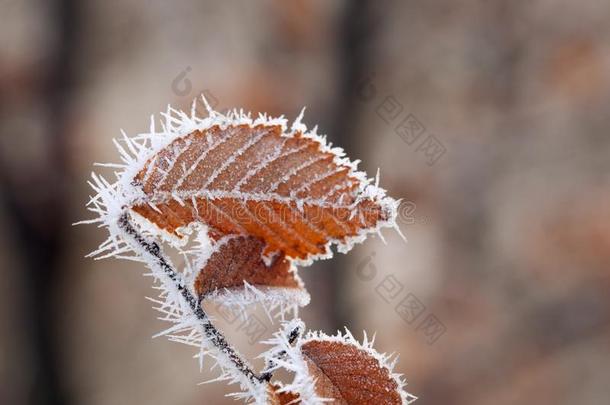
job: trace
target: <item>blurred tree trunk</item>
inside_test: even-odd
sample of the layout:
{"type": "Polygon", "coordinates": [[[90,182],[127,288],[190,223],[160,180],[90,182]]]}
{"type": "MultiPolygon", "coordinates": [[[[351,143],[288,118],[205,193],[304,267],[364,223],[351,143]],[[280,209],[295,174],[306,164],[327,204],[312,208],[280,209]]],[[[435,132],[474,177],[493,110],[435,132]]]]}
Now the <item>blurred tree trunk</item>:
{"type": "MultiPolygon", "coordinates": [[[[28,344],[32,378],[28,402],[34,404],[69,404],[59,366],[57,350],[61,347],[56,330],[61,309],[57,304],[56,295],[62,272],[61,259],[65,251],[65,235],[69,227],[66,185],[67,180],[68,126],[67,108],[69,104],[70,92],[75,74],[74,68],[78,18],[77,11],[78,2],[71,0],[57,0],[46,6],[54,41],[50,41],[56,48],[47,52],[46,65],[41,67],[27,66],[30,70],[36,72],[25,85],[27,94],[34,101],[29,108],[43,107],[43,115],[32,113],[31,117],[42,116],[42,126],[46,132],[41,145],[33,146],[43,151],[41,159],[32,159],[20,150],[13,151],[22,162],[16,167],[0,160],[0,184],[2,199],[13,224],[15,237],[19,239],[25,268],[22,274],[27,295],[15,306],[22,309],[23,323],[31,340],[28,344]]],[[[5,114],[10,114],[12,104],[11,97],[12,91],[4,92],[1,101],[5,114]]],[[[29,140],[19,131],[27,131],[21,128],[10,136],[29,140]]]]}
{"type": "MultiPolygon", "coordinates": [[[[371,44],[375,30],[374,25],[374,13],[373,4],[367,0],[355,0],[346,3],[344,13],[339,32],[338,51],[338,88],[336,92],[336,100],[329,132],[329,137],[333,142],[346,150],[348,156],[357,156],[358,138],[361,134],[358,128],[358,119],[362,103],[358,103],[358,83],[369,73],[370,67],[368,62],[372,60],[371,49],[371,44]]],[[[338,254],[330,261],[323,264],[329,268],[322,272],[328,279],[327,281],[331,295],[331,302],[329,315],[331,328],[335,330],[345,328],[354,317],[349,306],[349,297],[345,294],[347,282],[348,260],[344,254],[338,254]]]]}

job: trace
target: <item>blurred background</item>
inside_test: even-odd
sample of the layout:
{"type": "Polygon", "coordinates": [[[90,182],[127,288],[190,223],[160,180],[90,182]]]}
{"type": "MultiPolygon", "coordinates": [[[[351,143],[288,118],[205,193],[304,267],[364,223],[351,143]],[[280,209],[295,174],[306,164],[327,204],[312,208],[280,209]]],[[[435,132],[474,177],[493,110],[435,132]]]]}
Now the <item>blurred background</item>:
{"type": "MultiPolygon", "coordinates": [[[[112,260],[98,262],[82,257],[105,239],[105,231],[89,226],[71,227],[71,223],[91,216],[84,209],[92,163],[119,160],[111,141],[122,127],[129,135],[148,129],[150,114],[165,110],[166,104],[188,109],[193,98],[205,91],[217,109],[239,107],[293,118],[306,105],[305,123],[316,125],[372,175],[380,168],[382,185],[396,198],[403,198],[398,221],[409,242],[405,244],[394,231],[384,231],[387,244],[374,237],[349,253],[301,270],[313,299],[302,315],[310,328],[332,333],[346,324],[359,339],[363,329],[377,333],[377,349],[401,354],[397,369],[406,375],[409,390],[424,404],[607,404],[610,393],[610,3],[598,0],[474,1],[203,1],[2,0],[0,11],[0,404],[225,404],[231,388],[220,384],[196,385],[215,376],[214,372],[199,372],[192,348],[150,337],[164,327],[144,297],[154,294],[139,264],[112,260]]],[[[248,356],[261,352],[238,322],[226,321],[226,333],[248,356]]],[[[267,337],[278,326],[266,324],[267,337]]]]}

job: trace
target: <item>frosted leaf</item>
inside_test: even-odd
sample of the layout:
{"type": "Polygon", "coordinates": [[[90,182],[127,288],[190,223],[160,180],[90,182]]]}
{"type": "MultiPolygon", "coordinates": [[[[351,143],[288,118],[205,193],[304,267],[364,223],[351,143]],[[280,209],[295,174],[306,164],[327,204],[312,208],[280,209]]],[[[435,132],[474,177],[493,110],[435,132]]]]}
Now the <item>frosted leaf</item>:
{"type": "Polygon", "coordinates": [[[406,384],[400,375],[393,372],[396,360],[375,351],[366,337],[363,343],[359,343],[347,330],[345,334],[338,333],[335,337],[312,331],[292,344],[286,339],[286,333],[292,326],[285,327],[283,332],[277,333],[268,343],[274,347],[265,354],[268,359],[274,363],[276,368],[283,368],[295,374],[291,384],[282,385],[277,391],[297,393],[301,404],[317,404],[329,402],[346,405],[373,404],[409,404],[418,399],[404,390],[406,384]]]}
{"type": "Polygon", "coordinates": [[[308,263],[316,257],[330,257],[329,244],[338,244],[343,252],[349,250],[353,242],[362,240],[364,235],[384,226],[393,226],[396,213],[396,201],[386,196],[384,191],[367,179],[365,174],[356,170],[356,163],[344,158],[341,148],[332,148],[317,134],[304,132],[303,124],[296,125],[294,131],[287,131],[282,120],[262,118],[253,121],[246,115],[235,113],[226,117],[215,113],[211,118],[186,125],[177,117],[180,130],[163,134],[164,143],[135,158],[122,183],[130,190],[126,205],[165,232],[167,237],[178,240],[183,238],[183,228],[194,222],[206,223],[211,238],[218,239],[228,235],[254,236],[265,242],[264,256],[282,254],[301,263],[308,263]]]}
{"type": "Polygon", "coordinates": [[[212,245],[212,252],[202,265],[194,283],[194,288],[200,299],[215,301],[224,305],[232,305],[244,309],[251,304],[262,303],[268,312],[273,312],[277,309],[282,316],[287,310],[307,305],[309,301],[309,296],[296,272],[296,267],[282,255],[278,255],[270,259],[268,265],[262,258],[264,242],[257,238],[245,236],[227,236],[212,245]]]}

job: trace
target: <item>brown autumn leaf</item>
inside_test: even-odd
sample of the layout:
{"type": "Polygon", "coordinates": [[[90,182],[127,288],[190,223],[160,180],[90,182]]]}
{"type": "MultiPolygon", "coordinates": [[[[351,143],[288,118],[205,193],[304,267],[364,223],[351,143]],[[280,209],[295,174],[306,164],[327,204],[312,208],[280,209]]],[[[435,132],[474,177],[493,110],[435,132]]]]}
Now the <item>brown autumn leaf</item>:
{"type": "Polygon", "coordinates": [[[260,286],[291,289],[301,289],[301,283],[297,276],[291,263],[282,255],[273,258],[270,265],[265,264],[261,256],[265,243],[260,239],[247,236],[230,236],[215,245],[215,249],[198,274],[195,283],[195,290],[200,297],[204,297],[219,290],[243,288],[244,281],[256,287],[260,286]]]}
{"type": "Polygon", "coordinates": [[[378,360],[365,350],[349,343],[337,341],[317,340],[310,340],[302,345],[301,350],[308,367],[310,373],[315,380],[315,387],[318,397],[334,399],[333,404],[350,405],[362,405],[366,404],[383,405],[402,404],[401,388],[387,367],[382,366],[378,360]]]}
{"type": "Polygon", "coordinates": [[[350,239],[377,228],[381,223],[393,224],[393,200],[386,204],[379,203],[385,197],[363,192],[365,188],[363,173],[357,173],[352,165],[324,144],[319,137],[305,135],[301,132],[286,133],[280,125],[268,124],[251,125],[241,124],[223,127],[216,125],[178,137],[149,158],[133,179],[132,185],[141,190],[143,197],[133,204],[131,209],[170,234],[181,237],[180,228],[195,222],[206,223],[210,237],[217,240],[227,235],[250,236],[264,242],[264,256],[282,255],[287,258],[307,260],[318,255],[329,255],[328,243],[348,244],[350,239]]]}
{"type": "Polygon", "coordinates": [[[308,404],[316,404],[330,401],[344,405],[392,405],[396,404],[407,405],[413,403],[417,398],[405,390],[406,382],[402,376],[394,372],[394,367],[398,358],[380,353],[373,348],[374,338],[370,341],[365,333],[363,342],[357,341],[349,331],[330,336],[318,331],[305,332],[305,326],[301,320],[295,319],[283,324],[282,330],[276,332],[268,343],[274,346],[264,354],[267,364],[271,365],[271,370],[283,368],[294,376],[289,384],[282,385],[283,389],[298,394],[301,402],[308,404]]]}

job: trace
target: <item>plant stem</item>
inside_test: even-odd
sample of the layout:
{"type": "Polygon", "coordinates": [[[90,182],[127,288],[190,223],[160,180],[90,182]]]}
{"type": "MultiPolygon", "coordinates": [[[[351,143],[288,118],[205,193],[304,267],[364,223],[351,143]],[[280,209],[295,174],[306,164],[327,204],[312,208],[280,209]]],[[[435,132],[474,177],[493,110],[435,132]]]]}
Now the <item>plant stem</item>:
{"type": "Polygon", "coordinates": [[[259,377],[241,357],[239,353],[233,348],[223,335],[212,323],[210,319],[201,306],[200,302],[180,280],[180,275],[169,263],[163,255],[159,246],[156,242],[147,240],[136,228],[131,222],[129,218],[129,214],[125,211],[118,220],[119,227],[127,234],[149,255],[154,259],[154,261],[163,271],[174,284],[174,286],[180,293],[189,306],[193,313],[201,323],[202,329],[205,335],[209,340],[218,350],[222,355],[226,356],[230,363],[249,380],[256,385],[267,383],[271,378],[271,373],[264,373],[259,377]]]}
{"type": "MultiPolygon", "coordinates": [[[[284,359],[287,353],[284,349],[274,354],[273,358],[269,360],[261,374],[261,378],[265,379],[269,382],[274,372],[268,371],[276,365],[275,360],[280,360],[284,359]]],[[[299,336],[303,331],[297,327],[289,332],[287,336],[288,343],[291,345],[296,341],[299,336]]]]}

